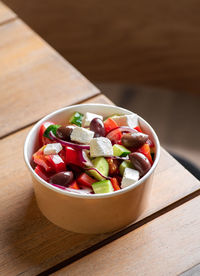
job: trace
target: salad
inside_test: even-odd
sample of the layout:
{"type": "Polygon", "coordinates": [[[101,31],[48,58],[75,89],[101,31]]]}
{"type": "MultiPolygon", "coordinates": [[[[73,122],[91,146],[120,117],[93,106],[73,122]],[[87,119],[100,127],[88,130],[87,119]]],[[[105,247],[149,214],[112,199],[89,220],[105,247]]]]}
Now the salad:
{"type": "Polygon", "coordinates": [[[138,123],[138,115],[133,113],[130,115],[121,115],[115,114],[106,118],[98,114],[87,112],[83,115],[78,111],[71,115],[69,122],[65,125],[59,125],[49,121],[41,124],[38,136],[40,147],[33,155],[33,167],[35,171],[40,177],[51,185],[67,191],[84,194],[101,194],[113,192],[129,186],[135,183],[149,171],[154,161],[154,145],[147,134],[144,134],[138,123]]]}

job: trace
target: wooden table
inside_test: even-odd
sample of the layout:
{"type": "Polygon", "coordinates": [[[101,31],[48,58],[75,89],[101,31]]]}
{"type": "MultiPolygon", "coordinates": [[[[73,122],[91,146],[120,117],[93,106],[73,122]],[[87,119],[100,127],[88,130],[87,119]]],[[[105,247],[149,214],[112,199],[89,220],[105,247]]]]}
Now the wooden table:
{"type": "Polygon", "coordinates": [[[44,115],[58,108],[77,103],[87,102],[112,103],[104,95],[25,24],[10,10],[0,2],[0,108],[1,112],[0,121],[1,126],[0,131],[1,140],[0,147],[1,156],[0,161],[1,182],[0,199],[0,275],[48,275],[52,273],[56,275],[175,275],[185,272],[184,276],[194,272],[200,273],[200,217],[199,213],[200,201],[199,182],[162,148],[160,162],[156,170],[150,201],[147,209],[138,220],[128,227],[118,232],[99,235],[85,235],[68,232],[57,227],[44,218],[37,207],[29,174],[24,162],[22,153],[24,140],[31,126],[44,115]]]}

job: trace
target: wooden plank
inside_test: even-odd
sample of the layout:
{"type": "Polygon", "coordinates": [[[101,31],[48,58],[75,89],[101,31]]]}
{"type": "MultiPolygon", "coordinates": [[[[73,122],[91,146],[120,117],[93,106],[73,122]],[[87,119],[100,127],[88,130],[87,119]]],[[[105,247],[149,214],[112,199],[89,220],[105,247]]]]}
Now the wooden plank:
{"type": "MultiPolygon", "coordinates": [[[[97,235],[87,235],[77,234],[65,231],[57,227],[48,221],[42,216],[37,207],[34,195],[30,176],[23,160],[22,151],[24,140],[30,128],[26,128],[1,140],[0,147],[1,156],[0,165],[1,178],[0,187],[0,231],[1,235],[0,244],[0,275],[15,275],[21,273],[21,275],[35,275],[54,266],[113,234],[97,235]]],[[[199,184],[197,180],[170,156],[162,149],[160,162],[157,168],[154,181],[151,195],[149,205],[146,211],[140,219],[149,215],[199,189],[199,184]]],[[[102,96],[98,96],[98,102],[103,103],[107,102],[106,97],[102,96]]],[[[97,102],[97,97],[91,101],[97,102]]]]}
{"type": "Polygon", "coordinates": [[[91,79],[97,82],[119,82],[154,85],[170,88],[180,91],[194,91],[199,92],[200,52],[200,19],[199,15],[200,11],[200,1],[196,0],[163,0],[165,1],[152,0],[150,8],[148,0],[137,1],[127,0],[94,1],[86,0],[78,5],[74,0],[60,0],[59,4],[55,4],[55,0],[48,0],[48,13],[45,1],[36,0],[27,2],[27,0],[4,0],[11,7],[35,30],[47,41],[82,72],[91,79]]]}
{"type": "Polygon", "coordinates": [[[58,108],[84,100],[99,93],[99,90],[93,85],[54,50],[47,44],[36,34],[20,20],[16,20],[8,24],[0,26],[0,80],[0,108],[1,112],[0,121],[0,137],[32,123],[42,117],[46,114],[58,108]]]}
{"type": "Polygon", "coordinates": [[[17,17],[16,14],[5,5],[0,1],[0,25],[4,24],[10,21],[15,19],[17,17]]]}
{"type": "MultiPolygon", "coordinates": [[[[92,274],[96,276],[101,275],[146,275],[150,276],[165,275],[178,275],[192,266],[199,264],[200,260],[200,218],[199,214],[200,198],[199,196],[171,211],[113,242],[74,263],[53,275],[80,275],[84,276],[92,274]]],[[[198,274],[186,273],[185,275],[200,275],[198,274]]],[[[199,272],[199,267],[195,270],[199,272]]]]}

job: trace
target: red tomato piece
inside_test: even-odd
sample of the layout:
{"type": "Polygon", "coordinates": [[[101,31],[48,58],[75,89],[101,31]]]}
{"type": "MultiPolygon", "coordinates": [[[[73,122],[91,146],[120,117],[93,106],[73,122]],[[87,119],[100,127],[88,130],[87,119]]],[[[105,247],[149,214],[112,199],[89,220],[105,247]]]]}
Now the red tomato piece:
{"type": "Polygon", "coordinates": [[[57,154],[52,155],[54,154],[50,155],[45,155],[45,159],[48,160],[48,161],[53,169],[57,172],[59,172],[66,171],[66,167],[64,162],[61,157],[57,154]]]}
{"type": "Polygon", "coordinates": [[[52,122],[45,122],[40,126],[39,135],[39,144],[40,146],[48,144],[48,143],[52,143],[52,140],[49,139],[43,136],[43,135],[45,131],[48,127],[48,126],[53,125],[55,124],[52,122]]]}
{"type": "Polygon", "coordinates": [[[69,185],[69,188],[75,189],[79,189],[79,187],[76,181],[73,181],[72,184],[69,185]]]}
{"type": "Polygon", "coordinates": [[[51,173],[47,173],[43,167],[39,165],[37,165],[35,169],[35,172],[44,180],[48,182],[50,177],[52,174],[51,173]]]}
{"type": "Polygon", "coordinates": [[[82,173],[77,179],[77,182],[81,185],[86,186],[91,188],[93,183],[97,182],[98,181],[92,178],[88,175],[86,173],[82,173]]]}
{"type": "Polygon", "coordinates": [[[47,171],[48,172],[53,170],[53,169],[51,165],[47,159],[46,159],[44,154],[43,153],[44,145],[43,147],[39,149],[36,153],[33,154],[33,159],[36,164],[39,165],[45,169],[45,171],[47,171]]]}
{"type": "Polygon", "coordinates": [[[151,158],[150,148],[149,144],[145,143],[142,147],[137,150],[137,152],[139,152],[143,154],[147,157],[151,164],[152,166],[153,162],[152,157],[151,158]]]}
{"type": "Polygon", "coordinates": [[[138,126],[133,129],[137,130],[138,132],[142,132],[141,128],[138,126]]]}
{"type": "Polygon", "coordinates": [[[117,128],[118,126],[116,122],[111,118],[109,118],[105,121],[104,122],[104,126],[106,133],[110,132],[111,130],[117,128]]]}
{"type": "Polygon", "coordinates": [[[122,144],[121,142],[122,134],[120,130],[121,129],[116,128],[118,129],[115,129],[108,134],[107,137],[107,138],[111,140],[112,144],[122,144]]]}
{"type": "Polygon", "coordinates": [[[119,171],[118,166],[118,161],[111,158],[107,158],[107,161],[109,165],[109,175],[114,175],[118,174],[119,171]]]}
{"type": "Polygon", "coordinates": [[[148,145],[149,143],[150,148],[153,148],[154,146],[154,144],[152,140],[148,139],[146,142],[148,145]]]}
{"type": "Polygon", "coordinates": [[[114,191],[120,190],[120,188],[117,178],[111,178],[111,182],[114,189],[114,191]]]}
{"type": "Polygon", "coordinates": [[[66,154],[65,149],[63,149],[58,153],[59,155],[62,159],[65,164],[66,162],[66,154]]]}
{"type": "Polygon", "coordinates": [[[70,147],[66,146],[65,148],[66,154],[66,160],[65,158],[66,164],[73,164],[78,166],[82,166],[81,162],[80,161],[78,151],[77,151],[74,149],[70,147]]]}

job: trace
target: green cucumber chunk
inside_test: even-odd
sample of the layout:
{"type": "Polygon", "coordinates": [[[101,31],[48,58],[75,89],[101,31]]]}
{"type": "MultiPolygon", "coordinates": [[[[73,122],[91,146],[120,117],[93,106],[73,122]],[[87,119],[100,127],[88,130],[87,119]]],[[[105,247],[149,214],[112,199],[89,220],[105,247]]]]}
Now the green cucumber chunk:
{"type": "Polygon", "coordinates": [[[113,147],[113,155],[115,156],[119,156],[124,157],[131,153],[132,152],[123,146],[118,144],[114,144],[113,147]]]}
{"type": "Polygon", "coordinates": [[[82,120],[84,115],[78,112],[75,112],[71,117],[69,121],[71,123],[69,124],[74,124],[78,126],[81,126],[82,124],[82,120]]]}
{"type": "Polygon", "coordinates": [[[124,172],[126,168],[132,168],[133,170],[133,166],[130,160],[126,160],[128,161],[124,161],[120,164],[119,169],[121,175],[123,176],[124,172]]]}
{"type": "Polygon", "coordinates": [[[92,187],[95,194],[101,194],[113,192],[114,190],[110,180],[103,180],[105,181],[96,182],[92,184],[92,187]]]}
{"type": "MultiPolygon", "coordinates": [[[[108,176],[109,170],[109,165],[107,161],[104,157],[96,157],[96,158],[92,160],[92,162],[94,166],[98,171],[105,176],[108,176]]],[[[88,174],[95,178],[95,179],[99,180],[103,180],[105,179],[94,170],[90,170],[89,172],[88,170],[88,174]]]]}

